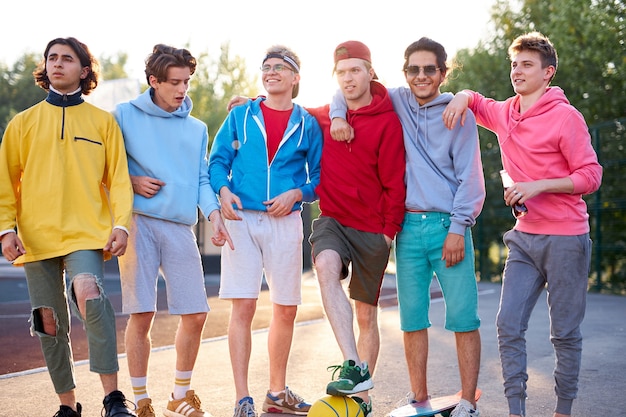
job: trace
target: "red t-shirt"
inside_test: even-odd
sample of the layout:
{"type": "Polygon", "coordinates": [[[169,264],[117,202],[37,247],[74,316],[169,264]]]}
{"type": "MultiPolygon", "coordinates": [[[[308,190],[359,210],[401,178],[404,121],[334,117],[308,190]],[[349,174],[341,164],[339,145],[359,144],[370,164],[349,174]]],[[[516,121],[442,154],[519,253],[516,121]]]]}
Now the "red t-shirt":
{"type": "Polygon", "coordinates": [[[272,161],[282,140],[290,118],[293,108],[288,110],[277,110],[269,108],[262,101],[261,108],[265,124],[265,128],[267,137],[268,164],[272,161]]]}

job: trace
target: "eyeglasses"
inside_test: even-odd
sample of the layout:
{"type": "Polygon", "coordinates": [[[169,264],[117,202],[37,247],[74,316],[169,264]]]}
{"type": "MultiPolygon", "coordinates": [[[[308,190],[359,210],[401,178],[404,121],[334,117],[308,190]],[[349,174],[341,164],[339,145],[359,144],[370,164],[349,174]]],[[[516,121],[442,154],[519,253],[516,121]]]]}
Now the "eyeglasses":
{"type": "Polygon", "coordinates": [[[283,71],[288,70],[294,72],[295,72],[294,69],[293,69],[286,65],[282,64],[276,64],[272,66],[268,65],[264,65],[260,67],[260,68],[263,73],[267,73],[271,71],[272,70],[275,72],[279,73],[283,71]]]}
{"type": "Polygon", "coordinates": [[[409,76],[410,76],[414,77],[419,75],[420,74],[420,70],[423,69],[425,77],[426,76],[432,76],[436,75],[437,71],[441,68],[434,65],[427,65],[422,67],[415,65],[409,65],[411,66],[407,66],[407,68],[403,71],[409,76]]]}

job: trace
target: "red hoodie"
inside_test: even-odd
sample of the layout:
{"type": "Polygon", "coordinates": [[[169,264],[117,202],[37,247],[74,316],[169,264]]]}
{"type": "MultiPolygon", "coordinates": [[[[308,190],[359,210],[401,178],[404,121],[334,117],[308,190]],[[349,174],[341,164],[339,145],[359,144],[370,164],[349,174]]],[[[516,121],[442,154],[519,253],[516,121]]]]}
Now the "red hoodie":
{"type": "Polygon", "coordinates": [[[332,217],[344,226],[371,233],[383,233],[392,239],[400,231],[405,209],[405,153],[401,126],[385,87],[373,80],[370,86],[373,99],[369,105],[347,113],[347,122],[354,128],[355,138],[349,143],[332,140],[330,133],[329,105],[307,110],[316,118],[322,129],[324,140],[321,162],[321,174],[320,183],[316,190],[322,215],[332,217]]]}

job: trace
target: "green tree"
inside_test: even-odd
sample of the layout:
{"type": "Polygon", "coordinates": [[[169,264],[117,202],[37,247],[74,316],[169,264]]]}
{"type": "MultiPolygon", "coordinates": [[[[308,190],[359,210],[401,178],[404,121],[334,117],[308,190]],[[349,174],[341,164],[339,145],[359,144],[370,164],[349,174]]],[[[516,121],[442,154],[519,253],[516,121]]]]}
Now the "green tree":
{"type": "MultiPolygon", "coordinates": [[[[454,92],[464,88],[470,88],[501,101],[514,94],[509,79],[510,64],[507,54],[508,45],[515,37],[530,31],[537,30],[547,35],[556,46],[559,56],[559,66],[552,84],[563,88],[570,101],[583,115],[590,126],[603,123],[613,126],[603,141],[595,146],[602,164],[604,156],[622,155],[624,144],[623,121],[617,119],[626,115],[626,24],[624,19],[626,8],[623,0],[527,0],[516,2],[497,0],[492,8],[491,33],[489,39],[481,41],[475,48],[459,50],[454,59],[462,65],[447,82],[446,89],[454,92]]],[[[511,227],[513,221],[502,200],[502,190],[497,173],[501,165],[497,140],[492,133],[480,128],[482,158],[487,186],[487,200],[474,233],[478,240],[479,268],[488,276],[499,268],[487,259],[487,254],[494,245],[501,245],[501,233],[511,227]]],[[[592,215],[592,229],[596,223],[593,214],[598,205],[610,210],[612,222],[602,222],[600,234],[608,236],[622,248],[626,247],[624,187],[616,184],[624,174],[623,163],[603,163],[605,169],[601,191],[602,203],[596,203],[596,195],[587,197],[592,215]]],[[[603,258],[603,266],[615,272],[626,267],[626,262],[617,250],[615,256],[603,258]]]]}
{"type": "Polygon", "coordinates": [[[249,97],[254,97],[258,95],[257,82],[257,76],[250,77],[246,70],[245,60],[238,55],[230,59],[229,43],[221,45],[221,52],[218,60],[212,60],[207,52],[200,54],[197,58],[198,63],[196,72],[193,77],[189,94],[194,103],[193,115],[207,123],[211,142],[227,115],[227,103],[234,96],[239,95],[249,97]]]}
{"type": "Polygon", "coordinates": [[[118,52],[117,55],[111,56],[103,55],[98,59],[100,64],[100,74],[101,80],[109,80],[129,78],[125,69],[128,59],[128,54],[124,52],[118,52]]]}
{"type": "Polygon", "coordinates": [[[46,96],[46,92],[36,85],[34,81],[33,73],[41,59],[38,55],[30,53],[22,56],[10,67],[3,63],[0,63],[0,141],[9,121],[19,112],[42,100],[46,96]]]}

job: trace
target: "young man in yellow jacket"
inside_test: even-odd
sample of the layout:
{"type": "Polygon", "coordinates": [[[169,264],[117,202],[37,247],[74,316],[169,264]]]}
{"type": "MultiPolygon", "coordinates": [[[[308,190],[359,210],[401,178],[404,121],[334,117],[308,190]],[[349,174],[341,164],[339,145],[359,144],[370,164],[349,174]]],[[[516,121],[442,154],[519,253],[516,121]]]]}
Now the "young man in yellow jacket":
{"type": "Polygon", "coordinates": [[[109,113],[83,101],[82,94],[88,95],[98,83],[97,63],[85,44],[73,38],[55,38],[47,44],[42,63],[34,73],[36,83],[49,93],[45,100],[18,114],[9,122],[0,147],[0,237],[4,257],[15,264],[24,265],[32,310],[31,331],[39,337],[49,373],[61,404],[54,417],[80,417],[82,407],[76,400],[76,387],[70,338],[70,304],[84,324],[88,340],[90,369],[99,374],[105,395],[104,402],[104,417],[136,416],[127,406],[126,398],[117,388],[118,363],[114,311],[102,287],[104,259],[124,255],[132,210],[133,195],[122,134],[113,116],[109,113]],[[66,292],[65,275],[70,283],[66,292]]]}

